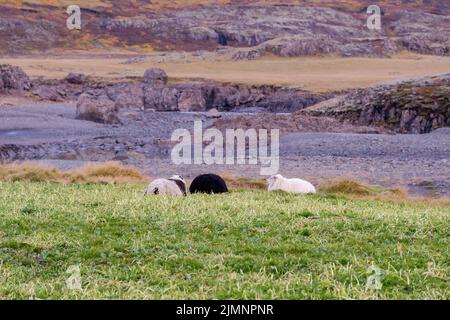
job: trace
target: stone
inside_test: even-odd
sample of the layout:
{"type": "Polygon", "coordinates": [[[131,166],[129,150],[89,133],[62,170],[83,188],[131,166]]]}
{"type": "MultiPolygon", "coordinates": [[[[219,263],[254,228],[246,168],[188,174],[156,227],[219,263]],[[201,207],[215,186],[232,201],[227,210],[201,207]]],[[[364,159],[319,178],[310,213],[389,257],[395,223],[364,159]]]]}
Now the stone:
{"type": "Polygon", "coordinates": [[[126,83],[120,83],[106,89],[106,93],[109,98],[116,103],[116,107],[121,110],[122,109],[144,110],[144,99],[143,86],[142,84],[126,83]]]}
{"type": "Polygon", "coordinates": [[[147,69],[144,74],[144,81],[146,84],[155,85],[166,85],[168,80],[168,77],[165,71],[161,69],[157,68],[150,68],[152,69],[147,69]]]}
{"type": "Polygon", "coordinates": [[[57,89],[54,88],[56,87],[46,86],[40,86],[32,90],[32,93],[40,98],[40,99],[52,101],[61,101],[63,100],[57,89]]]}
{"type": "Polygon", "coordinates": [[[19,67],[6,64],[7,65],[0,65],[0,92],[8,92],[12,90],[15,90],[20,92],[27,91],[31,89],[31,82],[29,78],[25,72],[19,67]]]}
{"type": "Polygon", "coordinates": [[[202,111],[206,109],[206,101],[200,89],[192,89],[190,90],[186,90],[182,91],[178,99],[178,107],[179,111],[185,111],[183,112],[192,111],[202,111]]]}
{"type": "Polygon", "coordinates": [[[157,111],[178,111],[178,90],[175,88],[159,86],[144,86],[144,110],[153,109],[157,111]]]}
{"type": "Polygon", "coordinates": [[[210,118],[221,118],[222,116],[219,111],[215,108],[213,108],[209,110],[208,111],[206,114],[207,117],[210,118]]]}
{"type": "Polygon", "coordinates": [[[107,96],[103,90],[93,90],[82,94],[79,98],[77,103],[76,116],[77,119],[87,120],[97,122],[109,124],[116,124],[120,123],[117,113],[117,109],[115,103],[107,96]]]}
{"type": "Polygon", "coordinates": [[[113,160],[120,161],[128,160],[129,158],[128,153],[125,151],[120,151],[116,152],[116,153],[113,159],[113,160]]]}
{"type": "Polygon", "coordinates": [[[65,81],[72,84],[76,84],[80,85],[85,83],[87,80],[87,76],[81,73],[70,73],[65,77],[65,81]]]}

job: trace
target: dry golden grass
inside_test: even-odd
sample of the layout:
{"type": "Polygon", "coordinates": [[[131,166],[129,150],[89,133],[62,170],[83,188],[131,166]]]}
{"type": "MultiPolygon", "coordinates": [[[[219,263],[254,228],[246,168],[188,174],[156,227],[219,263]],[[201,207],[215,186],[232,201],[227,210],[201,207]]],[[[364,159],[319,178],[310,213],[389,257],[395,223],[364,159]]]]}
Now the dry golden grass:
{"type": "MultiPolygon", "coordinates": [[[[251,61],[236,61],[196,62],[189,64],[174,63],[168,64],[161,64],[160,67],[166,70],[170,77],[177,78],[201,78],[224,82],[231,82],[249,84],[270,84],[288,86],[299,86],[309,90],[323,92],[370,86],[382,82],[404,78],[417,77],[436,74],[450,72],[450,57],[422,56],[403,54],[390,59],[372,58],[309,57],[289,58],[270,57],[251,61]]],[[[142,63],[142,69],[146,69],[146,65],[142,63]]]]}
{"type": "Polygon", "coordinates": [[[109,162],[98,164],[88,164],[78,169],[63,171],[48,166],[29,163],[16,163],[0,165],[0,181],[13,182],[19,181],[34,182],[45,182],[62,183],[66,184],[71,183],[143,183],[149,179],[140,174],[140,172],[132,167],[123,165],[117,162],[109,162]]]}
{"type": "MultiPolygon", "coordinates": [[[[125,166],[118,162],[110,162],[95,164],[87,164],[77,169],[64,171],[49,166],[30,163],[29,162],[5,164],[0,165],[0,181],[9,182],[47,182],[63,184],[88,184],[92,183],[111,184],[143,184],[149,182],[150,178],[140,173],[139,170],[131,166],[125,166]]],[[[406,190],[399,188],[390,189],[377,186],[369,186],[349,179],[335,180],[321,180],[318,187],[319,194],[345,196],[356,199],[388,201],[398,203],[411,203],[432,206],[439,206],[450,207],[450,197],[433,198],[427,197],[411,197],[406,190]]],[[[218,174],[223,177],[227,184],[230,190],[266,190],[266,180],[240,176],[227,172],[222,172],[218,174]]],[[[187,180],[187,186],[191,181],[187,180]]]]}
{"type": "Polygon", "coordinates": [[[352,198],[370,200],[374,200],[387,201],[397,203],[411,203],[423,205],[434,206],[450,207],[450,197],[444,197],[435,198],[429,197],[412,197],[405,188],[386,188],[378,186],[370,186],[348,179],[336,180],[322,180],[319,186],[319,193],[322,194],[345,196],[352,198]]]}
{"type": "Polygon", "coordinates": [[[248,189],[263,190],[267,188],[265,179],[257,179],[248,177],[238,176],[234,174],[228,172],[219,173],[219,175],[226,181],[227,185],[230,189],[248,189]]]}
{"type": "Polygon", "coordinates": [[[142,76],[146,68],[157,67],[165,69],[171,79],[175,81],[182,79],[205,79],[224,82],[251,84],[268,84],[303,87],[308,90],[323,92],[370,86],[381,82],[405,78],[417,77],[450,72],[450,57],[426,56],[405,53],[389,59],[375,58],[304,57],[292,58],[269,57],[252,61],[233,61],[221,58],[216,61],[194,61],[189,63],[181,61],[158,63],[151,60],[133,64],[120,64],[126,60],[122,58],[113,58],[109,59],[85,56],[81,58],[6,58],[0,59],[0,64],[7,63],[20,66],[32,77],[43,76],[49,78],[63,78],[70,72],[81,72],[89,75],[109,78],[142,76]]]}
{"type": "Polygon", "coordinates": [[[335,194],[350,194],[363,195],[367,195],[371,194],[370,188],[354,181],[346,180],[336,182],[324,185],[320,188],[320,192],[324,193],[335,194]]]}

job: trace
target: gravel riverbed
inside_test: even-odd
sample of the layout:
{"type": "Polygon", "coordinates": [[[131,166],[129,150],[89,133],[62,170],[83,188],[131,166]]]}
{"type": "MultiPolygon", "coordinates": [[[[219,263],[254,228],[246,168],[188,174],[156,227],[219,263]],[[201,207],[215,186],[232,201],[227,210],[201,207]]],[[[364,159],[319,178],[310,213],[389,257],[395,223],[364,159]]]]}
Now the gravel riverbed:
{"type": "MultiPolygon", "coordinates": [[[[0,159],[4,161],[29,160],[53,165],[65,169],[75,167],[91,161],[118,160],[135,166],[151,176],[165,176],[177,173],[190,178],[199,173],[210,172],[225,172],[242,176],[260,177],[260,165],[174,165],[170,159],[170,152],[174,144],[169,141],[173,130],[180,128],[192,130],[195,120],[203,120],[205,128],[213,124],[214,120],[201,113],[177,113],[173,112],[159,113],[152,112],[142,113],[135,123],[124,126],[113,126],[75,119],[75,104],[30,103],[19,106],[0,107],[0,159]]],[[[296,132],[283,134],[280,139],[280,173],[290,177],[301,177],[309,179],[316,183],[329,178],[348,178],[389,187],[404,187],[414,194],[439,196],[450,195],[450,128],[442,128],[429,134],[419,135],[408,134],[402,135],[296,132]]],[[[239,114],[228,113],[221,116],[233,118],[239,114]]]]}

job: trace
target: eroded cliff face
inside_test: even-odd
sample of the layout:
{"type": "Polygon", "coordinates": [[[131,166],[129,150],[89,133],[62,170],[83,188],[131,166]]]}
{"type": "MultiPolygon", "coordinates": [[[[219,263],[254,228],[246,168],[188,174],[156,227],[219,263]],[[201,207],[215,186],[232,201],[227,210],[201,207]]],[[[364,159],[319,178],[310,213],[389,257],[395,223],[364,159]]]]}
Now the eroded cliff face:
{"type": "Polygon", "coordinates": [[[400,133],[427,133],[440,127],[450,126],[450,74],[385,84],[368,88],[355,90],[348,94],[337,97],[301,111],[300,113],[317,116],[326,116],[361,125],[371,125],[384,127],[400,133]]]}
{"type": "Polygon", "coordinates": [[[288,88],[271,85],[258,85],[226,84],[215,82],[192,82],[168,83],[168,78],[164,70],[155,68],[146,70],[142,79],[129,79],[109,80],[91,77],[81,74],[70,73],[65,79],[57,80],[37,78],[31,81],[20,67],[8,65],[0,65],[0,93],[5,94],[24,95],[44,101],[64,102],[77,101],[77,117],[81,119],[107,123],[121,123],[136,118],[137,112],[148,111],[207,111],[213,109],[220,111],[261,112],[293,112],[333,97],[334,93],[314,93],[296,88],[288,88]]]}
{"type": "Polygon", "coordinates": [[[139,112],[160,111],[204,112],[213,109],[220,111],[236,112],[293,112],[315,104],[321,101],[331,98],[335,94],[316,94],[299,89],[278,87],[271,85],[253,86],[233,84],[207,83],[198,83],[162,84],[130,83],[120,83],[101,89],[88,90],[81,94],[77,103],[77,118],[109,123],[123,123],[134,119],[139,112]]]}

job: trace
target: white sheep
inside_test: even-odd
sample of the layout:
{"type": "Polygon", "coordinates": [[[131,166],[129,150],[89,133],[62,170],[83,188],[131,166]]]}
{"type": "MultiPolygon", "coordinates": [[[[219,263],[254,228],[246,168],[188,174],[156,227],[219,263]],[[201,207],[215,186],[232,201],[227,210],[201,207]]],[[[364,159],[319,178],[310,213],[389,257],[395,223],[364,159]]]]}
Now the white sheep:
{"type": "Polygon", "coordinates": [[[175,175],[168,179],[157,179],[151,182],[148,187],[145,195],[163,195],[182,196],[187,196],[186,189],[186,184],[184,180],[181,176],[175,175]]]}
{"type": "Polygon", "coordinates": [[[276,190],[280,190],[291,193],[299,193],[303,194],[316,193],[316,189],[310,182],[300,179],[288,179],[279,174],[267,178],[268,187],[268,191],[271,192],[276,190]]]}

